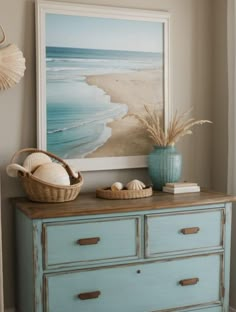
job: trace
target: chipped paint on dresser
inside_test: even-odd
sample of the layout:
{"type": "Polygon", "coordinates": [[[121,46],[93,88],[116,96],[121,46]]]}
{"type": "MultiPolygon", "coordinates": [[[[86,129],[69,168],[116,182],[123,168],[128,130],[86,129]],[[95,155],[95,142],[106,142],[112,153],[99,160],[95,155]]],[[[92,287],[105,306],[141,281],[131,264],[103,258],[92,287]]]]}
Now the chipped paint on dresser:
{"type": "MultiPolygon", "coordinates": [[[[67,215],[66,209],[73,205],[74,209],[77,201],[64,204],[65,215],[56,211],[54,204],[48,204],[42,213],[45,218],[38,218],[40,204],[26,202],[26,206],[30,205],[32,211],[25,211],[21,199],[16,214],[17,264],[18,283],[17,298],[18,312],[73,312],[77,310],[84,312],[118,312],[122,311],[137,312],[177,312],[229,312],[229,280],[231,217],[231,205],[227,196],[226,203],[214,201],[209,195],[209,205],[206,204],[206,195],[202,205],[196,204],[191,196],[192,207],[184,204],[184,199],[189,200],[187,195],[174,207],[169,195],[167,195],[169,206],[165,202],[162,209],[157,201],[158,209],[154,209],[154,201],[150,210],[150,199],[143,199],[139,201],[128,201],[131,207],[129,211],[127,201],[112,202],[113,212],[95,214],[89,211],[85,214],[67,215]],[[142,205],[142,210],[135,210],[135,204],[142,205]],[[38,217],[31,217],[34,213],[34,207],[38,217]],[[51,216],[46,218],[47,208],[51,216]],[[121,208],[124,204],[126,211],[121,208]]],[[[97,202],[84,195],[84,201],[88,206],[97,202]]],[[[96,205],[106,207],[110,201],[99,200],[96,205]]],[[[78,211],[83,208],[78,200],[78,211]]],[[[172,196],[173,200],[181,197],[172,196]]]]}
{"type": "Polygon", "coordinates": [[[34,269],[34,281],[36,288],[35,286],[34,301],[35,311],[43,311],[42,303],[43,299],[43,285],[42,276],[43,272],[42,263],[42,252],[43,248],[42,235],[42,223],[40,220],[36,222],[34,220],[33,225],[33,237],[34,245],[33,249],[34,269]]]}

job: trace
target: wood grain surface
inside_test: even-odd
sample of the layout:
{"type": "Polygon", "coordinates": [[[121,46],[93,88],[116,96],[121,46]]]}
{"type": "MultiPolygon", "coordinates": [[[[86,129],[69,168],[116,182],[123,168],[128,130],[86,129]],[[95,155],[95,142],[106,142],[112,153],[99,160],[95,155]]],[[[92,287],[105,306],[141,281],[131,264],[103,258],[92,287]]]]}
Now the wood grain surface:
{"type": "Polygon", "coordinates": [[[95,193],[82,193],[73,201],[62,203],[41,203],[33,202],[23,197],[11,199],[16,208],[21,210],[27,216],[32,219],[50,218],[101,214],[138,211],[169,208],[187,207],[192,206],[224,203],[236,201],[236,196],[227,195],[227,194],[209,191],[205,190],[198,193],[171,194],[160,192],[154,192],[153,196],[146,198],[138,199],[116,200],[112,200],[97,198],[95,193]]]}

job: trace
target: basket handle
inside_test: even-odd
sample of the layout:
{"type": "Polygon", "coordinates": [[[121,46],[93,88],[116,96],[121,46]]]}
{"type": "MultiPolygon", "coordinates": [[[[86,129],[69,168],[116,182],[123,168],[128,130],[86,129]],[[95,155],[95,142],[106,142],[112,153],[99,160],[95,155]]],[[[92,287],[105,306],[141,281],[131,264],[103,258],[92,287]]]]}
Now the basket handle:
{"type": "Polygon", "coordinates": [[[46,154],[51,157],[63,163],[63,164],[67,164],[64,161],[57,156],[51,153],[40,149],[32,148],[27,148],[19,150],[12,156],[11,163],[16,163],[19,156],[23,153],[27,153],[40,152],[46,154]]]}
{"type": "MultiPolygon", "coordinates": [[[[47,151],[35,148],[26,148],[18,151],[12,156],[11,163],[17,163],[17,160],[20,155],[20,154],[25,153],[29,153],[40,152],[45,154],[52,158],[53,158],[58,161],[62,163],[65,168],[67,169],[69,174],[75,178],[77,178],[77,177],[70,167],[64,160],[60,158],[56,155],[47,151]]],[[[81,178],[81,175],[78,171],[78,174],[81,178]]]]}

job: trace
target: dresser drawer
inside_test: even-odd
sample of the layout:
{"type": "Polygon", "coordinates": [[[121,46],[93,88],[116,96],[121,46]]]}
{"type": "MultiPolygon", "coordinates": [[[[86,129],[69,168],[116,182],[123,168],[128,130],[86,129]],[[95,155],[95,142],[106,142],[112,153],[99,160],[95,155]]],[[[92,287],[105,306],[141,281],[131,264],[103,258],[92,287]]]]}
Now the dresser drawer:
{"type": "Polygon", "coordinates": [[[220,287],[221,283],[220,278],[221,274],[222,256],[216,255],[205,256],[181,259],[163,262],[164,261],[109,268],[85,271],[78,271],[67,273],[49,274],[45,275],[45,312],[65,312],[65,306],[67,311],[96,312],[119,312],[123,311],[134,312],[148,312],[179,307],[174,310],[181,310],[185,307],[196,307],[201,304],[216,303],[220,303],[220,287]]]}
{"type": "MultiPolygon", "coordinates": [[[[223,310],[222,306],[217,306],[219,307],[204,308],[203,309],[191,310],[193,312],[223,312],[223,310]]],[[[190,311],[189,309],[188,311],[190,311]]]]}
{"type": "Polygon", "coordinates": [[[138,259],[140,252],[140,217],[129,217],[131,218],[104,219],[80,222],[67,222],[47,223],[43,225],[44,245],[44,267],[48,268],[57,267],[70,266],[75,264],[80,265],[92,263],[96,263],[114,261],[118,261],[126,259],[138,259]]]}
{"type": "Polygon", "coordinates": [[[150,215],[146,216],[145,223],[145,240],[146,244],[145,249],[145,257],[154,257],[162,254],[189,251],[196,249],[197,251],[216,248],[221,248],[223,244],[223,227],[224,213],[223,209],[217,209],[219,210],[196,212],[171,214],[173,213],[150,215]]]}

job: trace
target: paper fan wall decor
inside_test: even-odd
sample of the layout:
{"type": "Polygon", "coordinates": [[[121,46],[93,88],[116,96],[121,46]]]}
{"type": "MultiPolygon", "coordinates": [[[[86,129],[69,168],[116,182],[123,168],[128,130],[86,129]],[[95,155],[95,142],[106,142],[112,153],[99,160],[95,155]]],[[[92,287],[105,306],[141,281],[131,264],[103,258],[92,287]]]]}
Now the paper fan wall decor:
{"type": "MultiPolygon", "coordinates": [[[[9,45],[2,47],[0,47],[0,91],[6,90],[6,89],[10,88],[19,82],[22,77],[23,77],[25,69],[25,59],[22,52],[19,49],[15,44],[9,44],[9,45]]],[[[2,27],[0,24],[0,29],[3,35],[1,40],[0,41],[0,46],[6,41],[6,37],[2,27]]]]}

